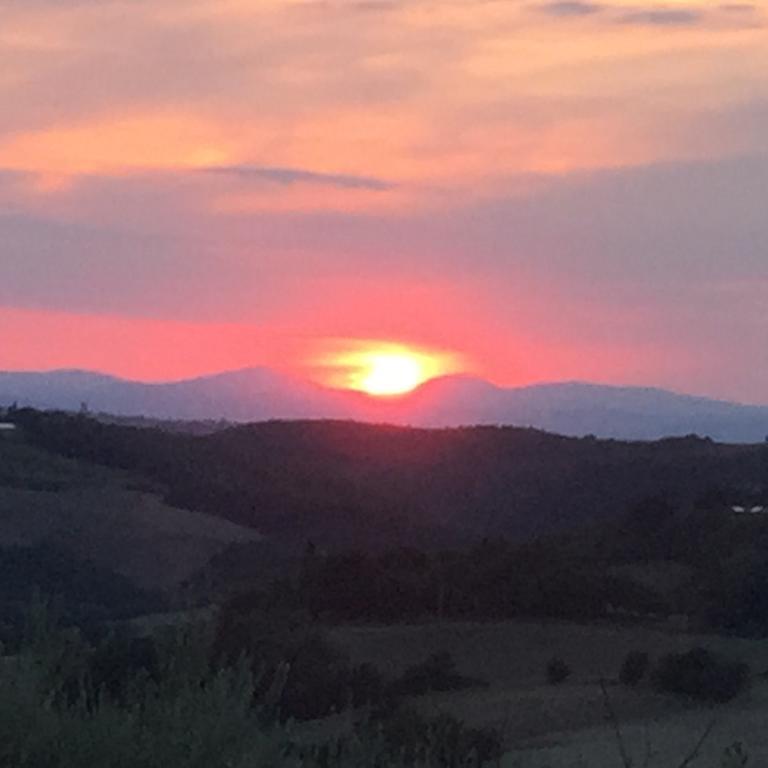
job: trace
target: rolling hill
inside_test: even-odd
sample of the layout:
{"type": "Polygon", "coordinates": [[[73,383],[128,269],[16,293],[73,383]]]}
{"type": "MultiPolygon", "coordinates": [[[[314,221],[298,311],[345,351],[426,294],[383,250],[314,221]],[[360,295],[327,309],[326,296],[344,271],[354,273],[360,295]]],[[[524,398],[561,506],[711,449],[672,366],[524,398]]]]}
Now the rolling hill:
{"type": "Polygon", "coordinates": [[[714,488],[723,490],[730,504],[762,501],[768,489],[768,445],[724,445],[694,437],[648,442],[627,442],[558,436],[531,429],[486,426],[452,429],[422,429],[338,421],[274,421],[233,427],[202,436],[106,424],[95,419],[21,409],[14,415],[23,437],[33,445],[64,456],[137,474],[166,489],[166,504],[224,518],[267,534],[271,540],[303,547],[309,538],[328,546],[346,548],[411,544],[434,548],[497,535],[521,539],[622,517],[647,497],[662,495],[685,507],[714,488]]]}
{"type": "Polygon", "coordinates": [[[583,383],[558,383],[506,389],[466,375],[432,380],[409,395],[390,399],[374,399],[358,393],[325,388],[260,367],[183,381],[153,384],[125,380],[83,371],[57,371],[45,373],[0,373],[0,406],[16,403],[22,406],[76,411],[85,403],[91,412],[169,420],[225,420],[237,422],[306,419],[351,419],[368,422],[431,427],[495,424],[532,427],[564,435],[639,440],[696,434],[723,442],[746,443],[762,442],[768,434],[768,406],[750,406],[678,394],[654,388],[617,387],[583,383]]]}
{"type": "Polygon", "coordinates": [[[158,495],[160,489],[129,475],[85,462],[59,457],[17,441],[0,440],[0,548],[35,550],[43,547],[79,562],[90,563],[106,572],[112,572],[141,588],[151,590],[171,590],[202,567],[214,556],[233,544],[259,541],[261,537],[255,530],[241,527],[220,518],[163,504],[158,495]]]}

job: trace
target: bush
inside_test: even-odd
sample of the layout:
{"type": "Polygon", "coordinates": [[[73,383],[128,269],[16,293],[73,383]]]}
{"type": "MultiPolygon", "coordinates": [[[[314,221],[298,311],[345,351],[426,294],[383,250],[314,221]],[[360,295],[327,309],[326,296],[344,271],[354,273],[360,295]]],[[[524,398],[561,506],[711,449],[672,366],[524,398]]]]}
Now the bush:
{"type": "Polygon", "coordinates": [[[253,707],[253,679],[244,665],[232,669],[199,671],[187,663],[188,652],[180,645],[172,648],[180,666],[157,683],[137,676],[131,685],[121,685],[120,700],[112,700],[107,685],[99,696],[89,699],[84,680],[79,685],[73,675],[90,651],[72,634],[41,638],[45,642],[22,648],[12,664],[5,665],[0,683],[0,765],[22,768],[97,766],[101,768],[152,768],[157,765],[191,768],[203,765],[214,768],[246,764],[255,768],[277,767],[285,735],[259,726],[253,707]],[[73,650],[78,650],[79,659],[73,658],[73,650]]]}
{"type": "Polygon", "coordinates": [[[674,653],[664,656],[659,662],[654,674],[655,684],[658,690],[686,696],[697,699],[720,702],[728,702],[748,687],[750,672],[748,665],[730,660],[703,648],[695,648],[685,653],[674,653]]]}
{"type": "MultiPolygon", "coordinates": [[[[41,611],[28,622],[30,633],[13,659],[4,658],[0,678],[0,766],[18,768],[77,768],[88,766],[103,768],[156,768],[161,765],[182,768],[356,768],[364,766],[456,768],[471,765],[475,768],[497,764],[502,752],[502,740],[494,730],[469,728],[448,715],[428,719],[416,713],[393,710],[385,719],[371,719],[328,742],[318,744],[312,734],[284,728],[271,717],[263,718],[261,707],[273,703],[258,696],[259,681],[252,675],[252,661],[244,656],[232,665],[218,666],[210,663],[211,631],[204,626],[164,630],[152,644],[116,636],[94,649],[75,631],[60,632],[41,611]],[[89,696],[89,688],[101,681],[98,696],[89,696]]],[[[358,683],[366,688],[375,685],[375,673],[369,668],[357,667],[358,683]]]]}
{"type": "Polygon", "coordinates": [[[648,653],[637,651],[630,651],[624,659],[619,675],[619,679],[622,684],[628,686],[635,686],[640,683],[647,673],[650,662],[648,653]]]}
{"type": "Polygon", "coordinates": [[[232,665],[245,655],[251,660],[253,672],[258,681],[256,688],[257,697],[270,694],[276,711],[282,719],[308,720],[323,717],[346,708],[378,703],[385,687],[377,669],[371,665],[352,666],[345,654],[329,643],[324,634],[308,620],[306,615],[287,606],[284,610],[245,602],[238,599],[232,601],[220,611],[211,660],[215,666],[232,665]]]}
{"type": "Polygon", "coordinates": [[[288,662],[289,666],[277,704],[282,717],[300,720],[311,720],[350,708],[379,703],[384,687],[382,679],[376,667],[370,664],[351,666],[345,656],[327,643],[321,635],[312,634],[297,648],[288,662]]]}
{"type": "Polygon", "coordinates": [[[565,681],[571,674],[572,669],[560,658],[554,657],[546,664],[546,679],[549,684],[556,685],[565,681]]]}
{"type": "Polygon", "coordinates": [[[406,669],[402,675],[389,686],[389,693],[395,696],[411,696],[420,695],[430,692],[440,692],[454,690],[459,690],[477,685],[479,681],[464,677],[457,673],[455,662],[449,652],[439,652],[431,655],[425,661],[406,669]]]}
{"type": "MultiPolygon", "coordinates": [[[[383,720],[366,723],[359,732],[364,741],[371,741],[371,734],[367,732],[372,728],[381,741],[384,753],[402,759],[404,764],[429,765],[441,768],[470,765],[479,767],[498,762],[503,753],[503,741],[499,732],[491,728],[471,728],[445,712],[433,718],[428,718],[414,710],[400,707],[383,720]]],[[[385,765],[395,764],[388,761],[385,765]]]]}

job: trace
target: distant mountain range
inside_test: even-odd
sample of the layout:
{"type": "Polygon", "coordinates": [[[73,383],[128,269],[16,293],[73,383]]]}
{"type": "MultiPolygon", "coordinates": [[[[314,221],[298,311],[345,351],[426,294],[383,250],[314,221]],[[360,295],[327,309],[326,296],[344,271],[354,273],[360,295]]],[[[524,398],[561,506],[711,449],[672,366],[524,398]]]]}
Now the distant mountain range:
{"type": "Polygon", "coordinates": [[[750,406],[678,394],[654,388],[618,387],[583,383],[558,383],[506,389],[469,376],[453,376],[431,380],[409,395],[393,398],[372,398],[360,393],[326,388],[261,367],[170,383],[149,384],[83,371],[71,370],[36,373],[16,372],[0,373],[0,405],[18,404],[50,409],[77,410],[85,403],[91,412],[169,420],[221,420],[247,422],[280,419],[346,419],[430,427],[494,424],[529,426],[565,435],[640,440],[695,434],[724,442],[762,442],[768,435],[768,406],[750,406]]]}

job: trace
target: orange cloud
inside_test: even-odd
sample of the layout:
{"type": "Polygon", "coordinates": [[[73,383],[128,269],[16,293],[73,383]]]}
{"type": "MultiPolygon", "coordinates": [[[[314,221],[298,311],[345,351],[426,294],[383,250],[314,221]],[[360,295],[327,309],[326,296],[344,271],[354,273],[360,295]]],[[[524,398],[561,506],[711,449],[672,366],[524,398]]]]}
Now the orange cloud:
{"type": "MultiPolygon", "coordinates": [[[[696,109],[712,109],[761,88],[768,59],[765,28],[729,22],[724,10],[710,23],[675,29],[675,35],[617,22],[616,14],[641,12],[645,5],[625,1],[597,7],[606,11],[575,18],[550,18],[535,4],[451,1],[400,3],[383,12],[350,1],[319,4],[281,0],[160,1],[132,5],[128,15],[122,3],[86,3],[70,9],[38,4],[13,11],[0,37],[0,53],[9,52],[11,64],[0,73],[0,98],[34,115],[57,89],[57,58],[42,54],[57,49],[76,72],[91,67],[101,73],[100,98],[88,99],[89,82],[62,100],[63,114],[4,134],[0,120],[0,167],[41,173],[40,190],[64,189],[66,176],[176,170],[231,163],[254,163],[307,169],[319,173],[349,173],[380,176],[398,183],[399,191],[383,194],[295,187],[275,194],[251,190],[213,191],[209,205],[214,212],[309,210],[368,211],[440,204],[433,191],[476,198],[516,174],[551,174],[634,165],[692,156],[687,136],[696,124],[696,109]],[[144,66],[134,78],[125,75],[143,62],[167,60],[175,65],[162,74],[144,66]],[[210,45],[191,46],[183,31],[210,45]],[[158,76],[169,98],[158,98],[158,76]],[[103,54],[112,50],[122,69],[103,54]],[[37,51],[19,59],[19,50],[37,51]]],[[[730,150],[714,141],[701,148],[699,154],[730,150]]],[[[709,12],[709,4],[690,2],[685,7],[709,12]]]]}
{"type": "Polygon", "coordinates": [[[191,168],[229,162],[235,151],[235,143],[224,128],[189,115],[159,113],[121,118],[107,118],[21,134],[0,142],[0,166],[18,170],[65,175],[102,174],[148,170],[191,168]]]}

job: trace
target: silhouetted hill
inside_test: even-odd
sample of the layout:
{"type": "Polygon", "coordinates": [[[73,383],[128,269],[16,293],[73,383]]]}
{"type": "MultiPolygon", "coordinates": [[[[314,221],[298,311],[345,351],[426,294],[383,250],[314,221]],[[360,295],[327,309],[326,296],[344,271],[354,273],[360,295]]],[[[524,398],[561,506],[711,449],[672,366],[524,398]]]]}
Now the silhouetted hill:
{"type": "Polygon", "coordinates": [[[15,437],[11,439],[0,438],[0,554],[9,547],[34,551],[48,547],[75,562],[87,562],[104,571],[109,571],[143,589],[171,591],[207,563],[209,559],[235,543],[255,542],[259,539],[257,532],[212,516],[164,505],[157,495],[163,487],[137,476],[112,470],[86,462],[67,459],[28,445],[15,437]]]}
{"type": "Polygon", "coordinates": [[[768,489],[768,446],[721,445],[694,437],[653,442],[623,442],[561,437],[530,429],[487,427],[433,430],[332,421],[269,422],[227,429],[204,437],[104,424],[88,418],[23,410],[14,415],[26,440],[53,452],[138,473],[166,487],[167,503],[219,516],[256,528],[273,539],[301,546],[309,539],[334,547],[364,547],[403,543],[435,547],[498,535],[519,539],[621,517],[646,497],[664,495],[684,507],[715,486],[737,501],[768,489]]]}
{"type": "Polygon", "coordinates": [[[768,407],[749,406],[677,394],[653,388],[618,387],[581,383],[554,383],[521,388],[502,388],[469,376],[446,377],[429,382],[409,395],[390,399],[369,397],[359,393],[329,389],[264,368],[254,368],[184,381],[154,384],[136,382],[80,371],[58,371],[46,373],[0,373],[0,403],[75,411],[85,402],[91,412],[152,419],[249,422],[276,419],[353,419],[359,421],[433,427],[492,424],[526,426],[566,435],[642,440],[696,434],[724,442],[760,442],[768,435],[768,407]]]}

